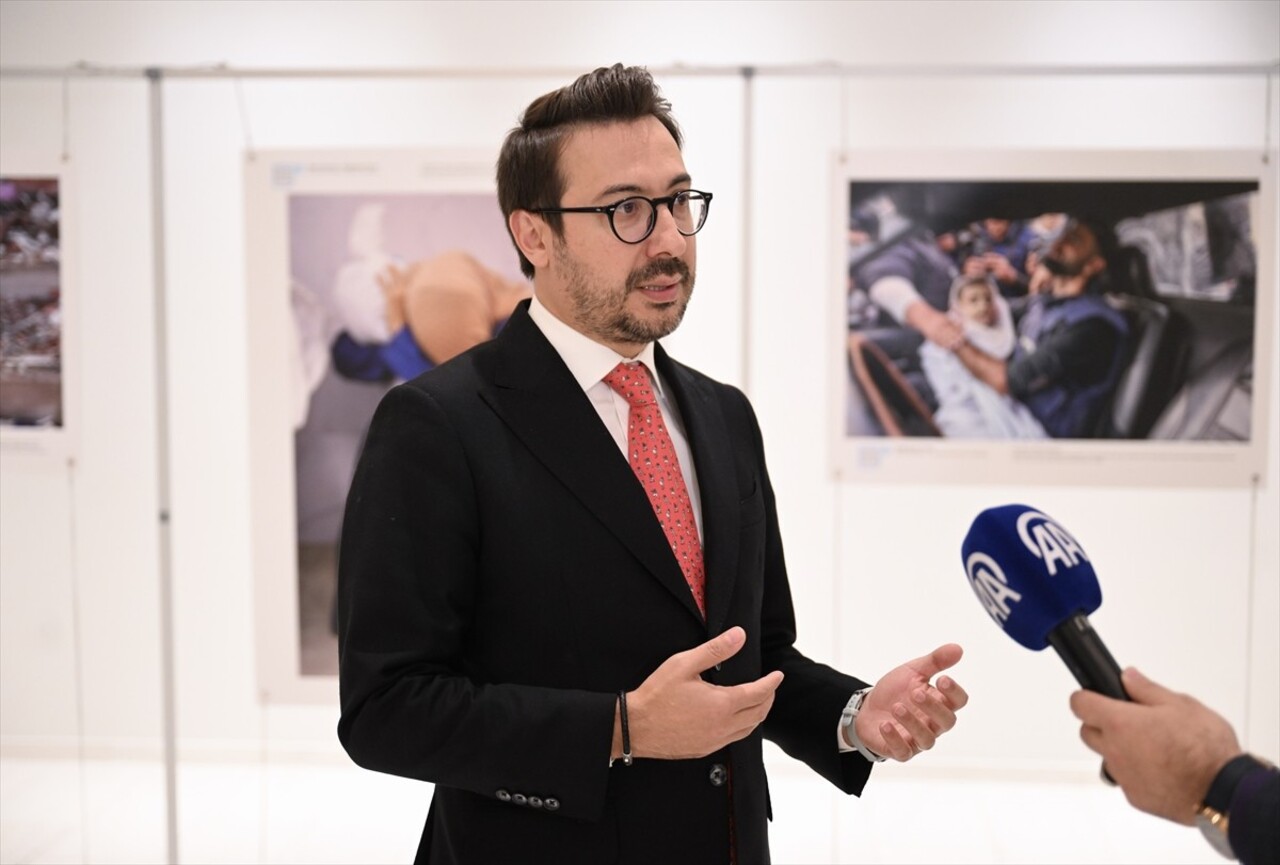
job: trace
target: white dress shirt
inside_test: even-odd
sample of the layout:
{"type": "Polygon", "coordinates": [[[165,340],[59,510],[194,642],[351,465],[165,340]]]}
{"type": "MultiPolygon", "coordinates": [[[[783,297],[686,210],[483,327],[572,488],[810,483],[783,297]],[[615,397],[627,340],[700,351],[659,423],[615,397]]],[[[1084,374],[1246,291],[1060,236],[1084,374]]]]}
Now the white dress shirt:
{"type": "Polygon", "coordinates": [[[586,395],[625,458],[627,454],[627,432],[630,407],[624,398],[603,381],[619,362],[641,361],[648,369],[654,382],[654,388],[662,416],[671,438],[692,505],[700,541],[703,537],[700,495],[692,454],[678,407],[670,397],[654,362],[654,343],[648,343],[636,357],[628,358],[578,332],[555,316],[534,296],[529,312],[532,319],[560,356],[586,395]]]}

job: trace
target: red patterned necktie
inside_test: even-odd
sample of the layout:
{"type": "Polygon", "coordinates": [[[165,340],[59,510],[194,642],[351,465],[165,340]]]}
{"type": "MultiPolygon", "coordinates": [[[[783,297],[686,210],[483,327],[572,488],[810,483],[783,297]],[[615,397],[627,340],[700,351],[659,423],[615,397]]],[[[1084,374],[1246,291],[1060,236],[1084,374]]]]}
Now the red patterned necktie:
{"type": "Polygon", "coordinates": [[[705,618],[705,572],[702,552],[692,505],[671,438],[664,423],[647,368],[639,362],[619,364],[602,380],[624,398],[630,406],[627,441],[628,461],[645,491],[700,610],[705,618]]]}

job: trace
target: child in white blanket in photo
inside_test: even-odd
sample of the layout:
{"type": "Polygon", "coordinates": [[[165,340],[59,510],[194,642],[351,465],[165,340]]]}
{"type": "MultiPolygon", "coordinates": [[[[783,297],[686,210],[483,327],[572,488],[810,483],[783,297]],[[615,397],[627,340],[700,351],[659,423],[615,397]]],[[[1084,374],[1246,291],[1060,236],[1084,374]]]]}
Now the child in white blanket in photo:
{"type": "MultiPolygon", "coordinates": [[[[1043,427],[1024,405],[1011,397],[999,393],[975,377],[949,349],[926,340],[919,351],[923,370],[939,404],[933,420],[946,437],[995,439],[1047,437],[1043,427]]],[[[948,314],[963,327],[966,341],[979,350],[995,358],[1006,359],[1013,353],[1017,336],[1010,308],[989,276],[959,276],[951,286],[948,314]]]]}

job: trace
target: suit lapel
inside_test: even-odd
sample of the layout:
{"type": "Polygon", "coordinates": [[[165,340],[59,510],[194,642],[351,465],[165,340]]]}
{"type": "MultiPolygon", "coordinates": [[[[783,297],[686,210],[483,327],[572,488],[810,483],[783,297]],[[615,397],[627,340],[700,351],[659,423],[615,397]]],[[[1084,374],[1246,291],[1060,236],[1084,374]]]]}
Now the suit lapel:
{"type": "Polygon", "coordinates": [[[697,473],[703,521],[703,551],[706,576],[707,620],[708,634],[719,634],[726,618],[738,571],[738,550],[737,523],[739,507],[735,472],[731,456],[729,432],[722,412],[708,384],[694,375],[685,367],[672,361],[659,344],[656,348],[656,363],[664,379],[670,386],[683,418],[697,473]]]}
{"type": "Polygon", "coordinates": [[[521,303],[495,341],[496,358],[491,374],[491,385],[483,389],[480,395],[543,465],[580,500],[695,617],[702,618],[639,481],[567,367],[527,313],[527,303],[521,303]]]}

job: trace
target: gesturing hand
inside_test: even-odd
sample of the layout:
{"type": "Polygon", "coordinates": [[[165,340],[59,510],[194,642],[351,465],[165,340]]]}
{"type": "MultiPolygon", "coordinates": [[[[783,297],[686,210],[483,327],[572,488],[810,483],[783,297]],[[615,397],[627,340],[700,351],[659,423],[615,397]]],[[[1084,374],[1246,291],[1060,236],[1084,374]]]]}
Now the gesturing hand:
{"type": "Polygon", "coordinates": [[[948,676],[939,677],[935,688],[929,680],[938,673],[955,665],[964,653],[958,644],[945,644],[929,654],[908,662],[888,672],[875,684],[855,720],[858,735],[865,745],[878,754],[904,763],[921,751],[932,748],[937,738],[954,726],[957,712],[968,703],[968,694],[948,676]]]}
{"type": "MultiPolygon", "coordinates": [[[[664,662],[634,691],[628,693],[627,701],[632,754],[637,757],[665,759],[685,759],[702,757],[750,734],[767,716],[783,674],[777,670],[752,682],[726,687],[709,684],[701,679],[700,673],[735,655],[745,643],[745,633],[741,627],[734,627],[695,648],[673,655],[664,662]]],[[[615,723],[613,757],[621,754],[619,726],[615,723]]]]}

